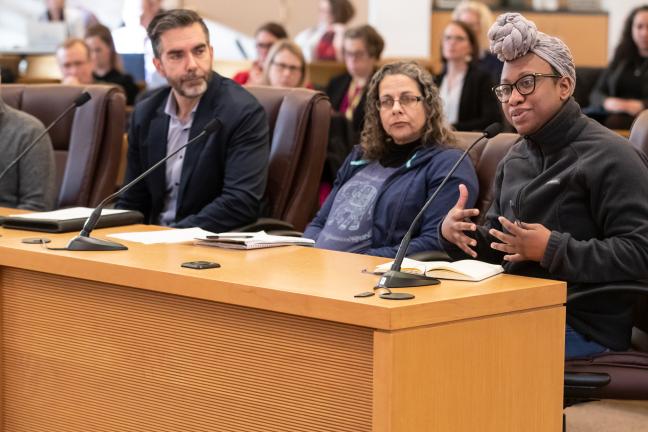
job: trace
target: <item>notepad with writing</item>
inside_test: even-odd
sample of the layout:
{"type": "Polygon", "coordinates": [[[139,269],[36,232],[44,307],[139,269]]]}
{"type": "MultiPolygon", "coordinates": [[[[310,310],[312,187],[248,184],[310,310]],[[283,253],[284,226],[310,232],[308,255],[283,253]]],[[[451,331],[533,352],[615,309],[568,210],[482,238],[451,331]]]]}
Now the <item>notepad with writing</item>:
{"type": "MultiPolygon", "coordinates": [[[[501,265],[492,264],[476,260],[467,259],[453,262],[439,261],[422,262],[411,259],[405,258],[401,266],[401,271],[416,274],[424,274],[430,277],[442,279],[469,281],[480,281],[503,272],[504,270],[501,265]]],[[[385,273],[390,270],[393,261],[377,266],[373,272],[379,274],[385,273]]]]}
{"type": "Polygon", "coordinates": [[[262,231],[254,233],[232,232],[210,235],[196,239],[196,244],[200,245],[218,247],[232,249],[257,249],[291,245],[308,246],[314,246],[314,241],[310,239],[298,237],[270,235],[262,231]]]}

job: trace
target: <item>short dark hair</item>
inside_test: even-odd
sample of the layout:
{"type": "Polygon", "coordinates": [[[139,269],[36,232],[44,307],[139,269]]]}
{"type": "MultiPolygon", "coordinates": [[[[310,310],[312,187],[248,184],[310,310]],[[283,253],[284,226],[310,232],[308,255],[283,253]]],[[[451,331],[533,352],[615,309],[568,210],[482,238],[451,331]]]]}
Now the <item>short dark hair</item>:
{"type": "Polygon", "coordinates": [[[196,12],[185,9],[174,9],[158,13],[149,24],[147,29],[147,33],[152,45],[153,51],[156,58],[160,58],[160,47],[162,34],[171,29],[186,27],[199,23],[205,35],[207,43],[209,45],[209,32],[202,18],[196,12]]]}
{"type": "Polygon", "coordinates": [[[328,0],[330,5],[332,18],[334,23],[338,23],[345,24],[351,20],[355,14],[355,8],[349,0],[328,0]]]}
{"type": "Polygon", "coordinates": [[[344,34],[344,39],[358,39],[362,40],[366,47],[368,53],[370,57],[379,60],[385,45],[384,40],[380,34],[370,25],[361,25],[361,26],[350,28],[344,34]]]}
{"type": "Polygon", "coordinates": [[[259,27],[255,32],[255,36],[262,32],[266,32],[272,34],[275,38],[280,39],[288,39],[288,34],[285,28],[281,24],[274,22],[268,22],[259,27]]]}

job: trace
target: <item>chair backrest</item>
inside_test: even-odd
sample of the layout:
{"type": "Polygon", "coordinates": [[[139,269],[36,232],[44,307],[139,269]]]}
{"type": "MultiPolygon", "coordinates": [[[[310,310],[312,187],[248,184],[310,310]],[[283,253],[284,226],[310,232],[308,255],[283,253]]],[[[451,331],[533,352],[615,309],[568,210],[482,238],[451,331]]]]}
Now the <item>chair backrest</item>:
{"type": "Polygon", "coordinates": [[[271,208],[268,216],[289,222],[298,230],[303,230],[316,211],[319,186],[326,153],[331,112],[331,106],[327,96],[320,92],[304,89],[285,89],[266,87],[247,86],[247,88],[259,101],[264,108],[268,118],[271,140],[270,160],[266,193],[271,208]]]}
{"type": "Polygon", "coordinates": [[[96,206],[101,200],[114,191],[120,157],[125,118],[125,97],[118,87],[103,85],[77,86],[55,85],[15,85],[2,85],[0,94],[8,105],[33,115],[47,126],[75,100],[84,90],[90,92],[91,100],[62,119],[49,133],[54,149],[56,162],[58,194],[57,207],[84,206],[96,206]]]}
{"type": "Polygon", "coordinates": [[[648,110],[644,110],[635,117],[630,132],[629,140],[634,147],[641,151],[648,156],[648,110]]]}
{"type": "MultiPolygon", "coordinates": [[[[500,134],[488,140],[483,140],[474,147],[469,154],[475,167],[479,182],[480,190],[476,205],[480,212],[478,223],[482,222],[485,215],[493,200],[492,187],[498,164],[502,160],[509,150],[520,138],[519,134],[509,133],[500,133],[500,134]]],[[[466,148],[482,135],[477,132],[456,132],[457,142],[457,146],[462,150],[466,148]]]]}

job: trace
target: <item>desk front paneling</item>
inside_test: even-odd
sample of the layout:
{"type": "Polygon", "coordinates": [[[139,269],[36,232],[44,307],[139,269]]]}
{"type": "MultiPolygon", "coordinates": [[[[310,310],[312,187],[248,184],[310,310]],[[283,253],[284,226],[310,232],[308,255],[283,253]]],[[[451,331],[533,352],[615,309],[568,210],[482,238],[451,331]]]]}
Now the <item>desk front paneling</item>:
{"type": "Polygon", "coordinates": [[[4,431],[222,431],[333,431],[358,432],[371,430],[373,330],[367,328],[130,288],[25,270],[3,267],[1,273],[2,361],[4,400],[4,431]]]}

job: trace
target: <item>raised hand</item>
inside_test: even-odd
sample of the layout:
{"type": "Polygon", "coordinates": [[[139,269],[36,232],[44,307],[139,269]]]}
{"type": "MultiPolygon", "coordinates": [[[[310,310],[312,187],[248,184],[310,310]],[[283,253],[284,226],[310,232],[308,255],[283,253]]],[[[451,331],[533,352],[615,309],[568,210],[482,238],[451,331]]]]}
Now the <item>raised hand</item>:
{"type": "Polygon", "coordinates": [[[479,216],[479,210],[474,208],[469,209],[465,209],[469,194],[465,185],[459,184],[459,199],[455,205],[446,216],[441,225],[441,234],[446,240],[454,244],[471,257],[476,258],[478,254],[471,248],[475,246],[477,241],[464,234],[464,231],[475,231],[477,227],[474,223],[466,220],[471,217],[479,216]]]}

